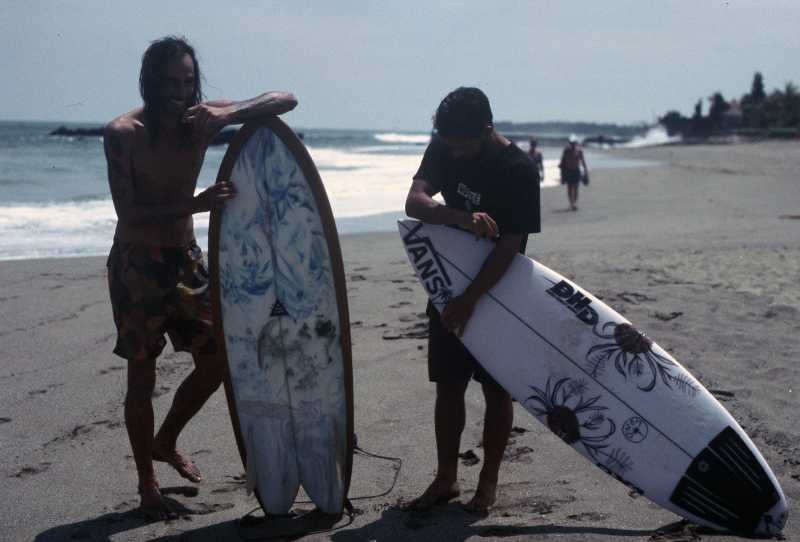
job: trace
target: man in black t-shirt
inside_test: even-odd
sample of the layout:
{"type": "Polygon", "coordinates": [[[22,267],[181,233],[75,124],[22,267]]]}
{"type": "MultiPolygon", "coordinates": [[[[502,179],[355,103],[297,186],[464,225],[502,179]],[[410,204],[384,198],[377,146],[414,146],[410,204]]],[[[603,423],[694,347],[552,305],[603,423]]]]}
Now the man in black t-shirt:
{"type": "Polygon", "coordinates": [[[461,87],[447,95],[438,107],[434,120],[435,132],[413,181],[406,203],[406,212],[409,216],[431,224],[455,225],[482,237],[495,238],[496,244],[476,277],[463,293],[453,298],[440,314],[429,303],[427,312],[430,317],[428,359],[430,380],[436,383],[435,429],[437,446],[438,467],[435,479],[422,495],[410,503],[409,509],[423,510],[455,498],[460,494],[457,475],[460,439],[465,423],[465,391],[471,377],[481,382],[486,404],[483,439],[485,456],[475,495],[465,506],[470,512],[485,513],[495,502],[499,468],[512,426],[513,408],[511,397],[475,360],[458,338],[466,327],[478,299],[492,288],[507,270],[516,253],[525,251],[528,233],[540,232],[539,186],[533,164],[524,152],[493,129],[491,108],[488,99],[480,89],[461,87]],[[444,206],[432,198],[440,192],[445,200],[444,206]]]}

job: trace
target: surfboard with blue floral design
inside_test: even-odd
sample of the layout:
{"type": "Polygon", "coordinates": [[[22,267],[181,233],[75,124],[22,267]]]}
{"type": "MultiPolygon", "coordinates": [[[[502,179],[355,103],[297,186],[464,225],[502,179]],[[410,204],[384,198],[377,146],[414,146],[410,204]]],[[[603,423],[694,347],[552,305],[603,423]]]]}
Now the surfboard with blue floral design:
{"type": "Polygon", "coordinates": [[[341,255],[332,215],[319,175],[301,142],[288,127],[278,119],[244,126],[230,145],[217,180],[230,179],[238,193],[221,211],[211,214],[210,251],[218,338],[228,363],[226,389],[239,448],[246,467],[248,491],[255,491],[266,513],[288,514],[301,486],[320,510],[327,514],[341,514],[349,483],[352,452],[352,378],[348,312],[341,255]]]}

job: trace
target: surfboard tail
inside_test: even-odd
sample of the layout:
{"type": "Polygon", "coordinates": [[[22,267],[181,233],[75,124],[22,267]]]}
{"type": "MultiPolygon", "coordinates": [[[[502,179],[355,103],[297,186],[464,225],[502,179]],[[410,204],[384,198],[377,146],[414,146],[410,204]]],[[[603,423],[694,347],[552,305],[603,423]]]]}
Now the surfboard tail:
{"type": "Polygon", "coordinates": [[[700,518],[735,532],[753,534],[765,531],[779,532],[785,520],[785,513],[774,518],[771,511],[782,499],[780,492],[749,447],[731,426],[722,431],[695,457],[670,497],[671,502],[700,518]]]}

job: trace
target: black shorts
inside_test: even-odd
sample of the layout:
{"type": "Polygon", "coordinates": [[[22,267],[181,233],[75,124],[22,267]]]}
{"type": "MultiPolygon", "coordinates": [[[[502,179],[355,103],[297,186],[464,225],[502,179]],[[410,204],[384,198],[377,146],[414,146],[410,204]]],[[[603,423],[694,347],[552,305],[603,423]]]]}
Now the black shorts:
{"type": "Polygon", "coordinates": [[[562,184],[574,185],[578,185],[581,181],[583,176],[580,169],[571,170],[569,169],[562,169],[562,184]]]}
{"type": "Polygon", "coordinates": [[[430,382],[445,382],[468,381],[471,377],[482,384],[501,391],[505,391],[478,362],[467,349],[456,335],[449,331],[442,325],[439,312],[429,303],[426,311],[429,317],[428,366],[430,382]]]}

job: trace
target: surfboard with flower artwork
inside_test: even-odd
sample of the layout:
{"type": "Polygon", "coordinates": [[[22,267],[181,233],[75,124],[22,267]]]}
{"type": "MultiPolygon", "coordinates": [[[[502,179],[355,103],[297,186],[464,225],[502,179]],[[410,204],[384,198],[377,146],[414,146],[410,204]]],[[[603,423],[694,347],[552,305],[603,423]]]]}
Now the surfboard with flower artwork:
{"type": "Polygon", "coordinates": [[[334,222],[319,174],[301,141],[281,120],[276,118],[243,126],[231,143],[221,165],[218,180],[231,180],[238,193],[221,211],[212,212],[210,230],[210,261],[217,339],[227,361],[228,371],[225,386],[237,441],[246,470],[248,491],[254,491],[267,514],[288,514],[301,486],[322,513],[341,515],[350,480],[353,441],[352,378],[349,321],[343,266],[334,222]]]}
{"type": "MultiPolygon", "coordinates": [[[[618,313],[578,285],[526,256],[517,255],[505,275],[477,304],[461,340],[488,372],[530,413],[597,467],[657,504],[701,525],[748,534],[776,534],[782,529],[786,519],[787,502],[775,476],[749,437],[709,391],[670,355],[618,313]]],[[[452,297],[460,294],[476,276],[494,244],[453,228],[402,219],[398,227],[412,266],[436,308],[441,311],[452,297]]]]}

